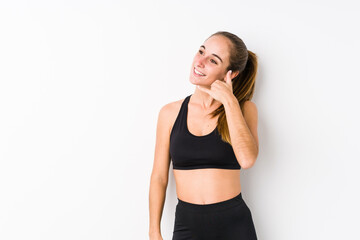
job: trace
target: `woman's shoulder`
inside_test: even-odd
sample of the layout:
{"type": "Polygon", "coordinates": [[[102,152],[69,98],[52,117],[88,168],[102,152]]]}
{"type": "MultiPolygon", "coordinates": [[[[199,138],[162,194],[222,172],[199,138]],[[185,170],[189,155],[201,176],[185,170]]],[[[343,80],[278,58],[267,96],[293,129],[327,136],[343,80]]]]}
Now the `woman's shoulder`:
{"type": "Polygon", "coordinates": [[[177,113],[180,109],[182,102],[186,99],[184,98],[176,100],[175,101],[169,102],[165,104],[161,107],[160,112],[162,112],[163,115],[170,116],[177,113]]]}
{"type": "Polygon", "coordinates": [[[258,110],[256,104],[253,102],[249,100],[248,100],[244,102],[243,107],[244,114],[248,114],[252,115],[257,114],[258,110]]]}
{"type": "Polygon", "coordinates": [[[167,103],[162,106],[159,113],[159,119],[164,123],[170,124],[167,126],[172,126],[172,123],[174,123],[177,116],[180,110],[182,104],[185,99],[186,98],[182,98],[182,99],[175,100],[167,103]]]}

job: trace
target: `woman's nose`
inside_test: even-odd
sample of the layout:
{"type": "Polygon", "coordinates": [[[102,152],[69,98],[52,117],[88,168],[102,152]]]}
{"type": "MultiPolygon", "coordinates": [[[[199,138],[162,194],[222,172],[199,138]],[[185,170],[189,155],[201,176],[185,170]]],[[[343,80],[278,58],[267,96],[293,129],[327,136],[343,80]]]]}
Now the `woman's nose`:
{"type": "Polygon", "coordinates": [[[205,58],[203,57],[199,57],[196,62],[196,65],[199,66],[204,66],[205,58]]]}

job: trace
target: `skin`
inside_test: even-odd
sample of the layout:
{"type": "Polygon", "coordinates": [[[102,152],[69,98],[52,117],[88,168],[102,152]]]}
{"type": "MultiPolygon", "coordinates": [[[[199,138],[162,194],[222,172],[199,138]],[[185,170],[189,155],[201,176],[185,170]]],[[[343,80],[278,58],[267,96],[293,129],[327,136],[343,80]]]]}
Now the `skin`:
{"type": "MultiPolygon", "coordinates": [[[[255,103],[248,101],[244,103],[244,116],[237,101],[232,92],[232,80],[239,72],[228,72],[230,44],[229,40],[222,36],[212,36],[203,43],[205,49],[201,46],[194,57],[190,70],[189,82],[195,85],[195,90],[189,101],[188,110],[188,129],[193,135],[200,136],[207,135],[215,129],[217,122],[217,117],[212,119],[207,115],[223,103],[227,118],[232,146],[236,157],[243,170],[249,168],[255,163],[258,152],[257,119],[257,109],[255,103]],[[194,75],[194,67],[206,76],[200,76],[194,75]],[[214,54],[220,57],[222,61],[213,55],[214,54]]],[[[173,169],[176,186],[177,197],[183,201],[198,204],[209,204],[227,200],[236,196],[241,192],[240,175],[240,169],[208,169],[179,170],[173,169]]],[[[155,155],[151,177],[149,199],[150,221],[149,235],[151,240],[161,239],[160,223],[168,180],[168,174],[171,161],[169,151],[169,144],[170,133],[184,99],[165,104],[159,112],[156,137],[155,155]]]]}

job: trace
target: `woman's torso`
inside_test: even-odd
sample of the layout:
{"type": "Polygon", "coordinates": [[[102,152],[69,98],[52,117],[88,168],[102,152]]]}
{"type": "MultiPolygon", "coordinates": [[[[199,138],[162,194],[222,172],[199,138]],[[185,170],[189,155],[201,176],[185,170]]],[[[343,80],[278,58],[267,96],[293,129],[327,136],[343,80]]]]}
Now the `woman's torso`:
{"type": "MultiPolygon", "coordinates": [[[[229,169],[207,168],[200,169],[193,169],[189,170],[177,169],[173,169],[174,176],[176,184],[176,190],[178,198],[186,202],[197,204],[208,204],[223,201],[231,198],[237,195],[241,192],[240,175],[240,169],[229,169]]],[[[213,107],[206,112],[205,112],[198,106],[189,102],[187,110],[187,129],[194,138],[205,136],[211,133],[216,128],[218,116],[212,119],[207,114],[216,109],[219,105],[213,107]]],[[[173,127],[184,99],[172,103],[171,125],[173,127]]]]}

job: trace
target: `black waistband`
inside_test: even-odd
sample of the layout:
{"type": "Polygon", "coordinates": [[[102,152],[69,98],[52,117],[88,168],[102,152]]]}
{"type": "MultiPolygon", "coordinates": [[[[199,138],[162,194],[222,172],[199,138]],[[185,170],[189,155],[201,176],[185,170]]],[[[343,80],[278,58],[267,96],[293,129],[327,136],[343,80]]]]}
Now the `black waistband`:
{"type": "Polygon", "coordinates": [[[180,207],[187,210],[195,212],[208,212],[221,210],[233,207],[238,205],[244,202],[242,196],[242,195],[241,191],[238,195],[230,199],[224,201],[208,204],[198,204],[186,202],[178,198],[177,197],[178,201],[177,207],[180,207]]]}

